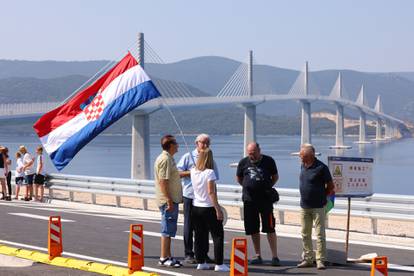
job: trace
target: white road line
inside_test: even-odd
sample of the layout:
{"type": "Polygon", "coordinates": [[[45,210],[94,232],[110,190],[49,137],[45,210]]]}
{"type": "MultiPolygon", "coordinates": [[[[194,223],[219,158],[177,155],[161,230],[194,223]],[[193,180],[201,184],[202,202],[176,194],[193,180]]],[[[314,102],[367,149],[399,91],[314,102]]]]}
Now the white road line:
{"type": "MultiPolygon", "coordinates": [[[[150,236],[157,237],[161,237],[161,234],[159,232],[155,232],[147,231],[144,230],[144,238],[145,236],[145,235],[150,236]]],[[[184,240],[184,237],[179,235],[177,235],[172,239],[180,240],[184,240]]],[[[213,244],[213,241],[211,240],[208,241],[210,242],[208,243],[213,244]]],[[[228,244],[228,242],[226,241],[224,241],[224,244],[228,244]]],[[[125,233],[129,233],[129,231],[124,231],[125,233]]]]}
{"type": "MultiPolygon", "coordinates": [[[[148,216],[144,218],[132,216],[118,215],[106,215],[100,214],[82,213],[82,210],[70,210],[64,209],[66,210],[59,210],[59,212],[83,215],[87,215],[99,217],[113,218],[116,219],[133,220],[151,223],[158,223],[161,221],[152,218],[148,220],[148,216]]],[[[414,251],[414,247],[380,243],[378,242],[372,242],[358,241],[350,240],[349,243],[352,244],[369,246],[386,248],[403,250],[414,251]]],[[[278,236],[283,237],[301,239],[301,236],[296,234],[281,233],[277,233],[278,236]]],[[[45,210],[44,208],[40,208],[33,206],[18,206],[7,203],[0,203],[1,206],[2,204],[17,207],[27,208],[34,209],[45,210]]],[[[238,233],[245,233],[244,231],[232,228],[224,227],[225,231],[233,232],[238,233]]],[[[335,242],[340,243],[344,243],[345,241],[341,239],[331,238],[327,238],[327,241],[335,242]]],[[[183,226],[183,223],[177,223],[177,225],[183,226]]],[[[56,210],[55,208],[50,210],[56,210]]]]}
{"type": "MultiPolygon", "coordinates": [[[[73,253],[67,252],[63,252],[63,255],[94,261],[102,263],[108,263],[125,267],[127,267],[127,263],[121,262],[105,259],[92,257],[90,256],[73,253]]],[[[7,244],[13,246],[21,247],[47,252],[47,248],[40,247],[36,246],[13,242],[2,240],[0,240],[0,244],[7,244]]],[[[168,274],[168,275],[183,276],[191,276],[190,274],[178,273],[160,269],[149,267],[143,267],[143,270],[147,271],[151,271],[168,274]]],[[[404,266],[396,264],[390,264],[389,262],[388,267],[395,270],[412,272],[414,271],[414,267],[408,266],[404,266]]],[[[350,264],[350,266],[371,266],[371,264],[365,264],[350,264]]]]}
{"type": "MultiPolygon", "coordinates": [[[[127,263],[115,261],[107,259],[98,258],[80,254],[67,252],[64,251],[62,254],[66,256],[68,256],[78,258],[85,260],[89,260],[97,262],[104,263],[112,264],[124,267],[126,267],[129,265],[127,263]]],[[[48,250],[47,248],[30,245],[25,244],[21,243],[11,242],[3,240],[0,240],[0,244],[7,244],[13,246],[22,247],[30,249],[42,251],[47,252],[48,250]]],[[[143,268],[144,271],[155,272],[157,272],[169,275],[180,276],[193,276],[189,274],[187,274],[174,272],[145,266],[143,268]]]]}
{"type": "MultiPolygon", "coordinates": [[[[385,244],[377,242],[371,242],[359,241],[349,240],[349,244],[362,245],[375,247],[386,248],[403,250],[414,251],[414,247],[397,245],[393,244],[385,244]]],[[[280,237],[302,239],[301,235],[295,234],[281,233],[277,233],[277,236],[280,237]]],[[[325,240],[332,242],[341,243],[345,243],[345,240],[341,239],[333,238],[328,238],[325,240]]],[[[227,231],[239,233],[245,233],[244,231],[235,229],[224,229],[227,231]]],[[[317,238],[313,237],[312,237],[314,241],[317,238]]],[[[266,235],[265,233],[261,233],[262,235],[266,235]]]]}
{"type": "MultiPolygon", "coordinates": [[[[44,220],[49,221],[49,217],[48,216],[44,216],[32,214],[26,213],[7,213],[10,215],[25,217],[36,219],[44,220]]],[[[62,219],[61,218],[61,222],[75,222],[74,220],[62,219]]]]}

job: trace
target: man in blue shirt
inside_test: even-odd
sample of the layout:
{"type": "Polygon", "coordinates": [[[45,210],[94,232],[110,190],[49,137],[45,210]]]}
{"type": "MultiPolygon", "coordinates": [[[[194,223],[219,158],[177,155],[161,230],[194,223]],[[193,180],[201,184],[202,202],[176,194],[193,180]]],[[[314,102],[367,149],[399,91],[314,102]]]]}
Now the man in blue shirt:
{"type": "Polygon", "coordinates": [[[329,168],[315,157],[315,148],[310,144],[302,144],[300,152],[300,156],[302,163],[300,176],[301,214],[303,255],[303,260],[297,265],[299,268],[308,267],[312,267],[314,260],[312,242],[312,227],[314,223],[317,237],[316,263],[318,269],[325,269],[326,253],[326,246],[325,225],[326,217],[325,208],[327,201],[327,196],[334,192],[334,186],[329,168]]]}
{"type": "MultiPolygon", "coordinates": [[[[191,264],[197,263],[194,257],[193,244],[193,234],[194,228],[192,224],[191,217],[193,204],[194,194],[190,176],[190,171],[197,161],[200,150],[203,150],[210,147],[210,139],[209,135],[203,133],[197,136],[195,140],[196,148],[191,152],[184,154],[178,163],[177,167],[180,172],[180,176],[182,177],[183,199],[184,207],[184,236],[185,258],[185,262],[191,264]]],[[[216,163],[214,161],[214,170],[217,180],[219,179],[219,175],[216,163]]],[[[207,255],[205,259],[209,262],[211,262],[207,255]]],[[[210,246],[207,244],[206,249],[210,246]]]]}

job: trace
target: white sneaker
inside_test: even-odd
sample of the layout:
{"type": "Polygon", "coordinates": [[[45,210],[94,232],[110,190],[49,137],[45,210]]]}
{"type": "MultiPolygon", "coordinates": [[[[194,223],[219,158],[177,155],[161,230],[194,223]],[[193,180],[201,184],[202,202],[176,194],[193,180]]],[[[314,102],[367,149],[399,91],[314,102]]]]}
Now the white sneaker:
{"type": "Polygon", "coordinates": [[[223,264],[219,265],[215,265],[215,266],[214,270],[220,272],[229,272],[230,270],[230,269],[227,265],[223,264]]]}
{"type": "Polygon", "coordinates": [[[197,266],[197,270],[209,270],[210,268],[210,266],[206,263],[199,263],[197,266]]]}

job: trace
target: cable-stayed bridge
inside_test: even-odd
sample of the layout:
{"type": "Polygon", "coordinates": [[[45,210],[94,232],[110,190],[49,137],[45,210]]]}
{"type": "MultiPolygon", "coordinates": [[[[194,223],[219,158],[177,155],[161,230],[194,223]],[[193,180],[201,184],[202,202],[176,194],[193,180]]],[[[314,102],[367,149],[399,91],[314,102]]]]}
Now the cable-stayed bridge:
{"type": "MultiPolygon", "coordinates": [[[[149,114],[166,107],[171,108],[181,108],[203,106],[239,105],[245,109],[244,128],[244,149],[249,142],[256,140],[256,107],[265,102],[288,101],[297,101],[301,106],[301,143],[311,143],[311,105],[315,102],[319,102],[336,105],[336,135],[334,148],[349,148],[350,146],[344,144],[344,108],[350,108],[358,111],[360,115],[359,138],[358,143],[372,143],[367,140],[366,129],[366,121],[368,117],[376,121],[376,140],[380,140],[396,138],[400,135],[399,131],[404,125],[403,121],[387,114],[383,111],[381,97],[377,98],[375,107],[368,107],[363,85],[358,96],[355,100],[349,98],[340,73],[329,95],[321,95],[317,85],[308,69],[308,63],[306,62],[303,70],[287,93],[272,93],[256,95],[253,90],[253,52],[249,51],[248,61],[241,64],[216,96],[204,96],[196,95],[185,83],[152,77],[155,84],[160,91],[163,97],[148,102],[138,108],[133,113],[131,178],[150,179],[149,148],[149,114]]],[[[0,119],[4,119],[39,116],[61,104],[60,102],[0,104],[0,119]]],[[[138,46],[130,50],[135,57],[144,68],[146,59],[153,63],[165,63],[144,39],[144,35],[141,32],[138,36],[138,46]]],[[[109,63],[84,84],[86,85],[93,81],[111,67],[116,61],[109,63]]]]}

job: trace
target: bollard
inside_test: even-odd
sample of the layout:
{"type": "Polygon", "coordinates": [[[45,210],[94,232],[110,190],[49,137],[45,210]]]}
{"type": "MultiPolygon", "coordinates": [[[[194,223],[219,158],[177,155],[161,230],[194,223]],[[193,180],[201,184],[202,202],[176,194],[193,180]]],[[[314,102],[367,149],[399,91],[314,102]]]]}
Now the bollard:
{"type": "Polygon", "coordinates": [[[51,260],[56,257],[60,257],[63,251],[62,240],[62,236],[61,217],[59,216],[50,216],[49,218],[48,241],[48,246],[49,260],[51,260]]]}
{"type": "Polygon", "coordinates": [[[144,248],[143,229],[143,225],[136,224],[132,224],[130,227],[129,245],[128,252],[128,259],[129,275],[137,271],[141,271],[144,264],[144,248]]]}
{"type": "Polygon", "coordinates": [[[381,273],[386,276],[388,276],[388,270],[387,266],[388,260],[387,262],[387,257],[382,256],[380,257],[376,257],[372,259],[371,272],[370,276],[375,276],[375,271],[377,270],[381,273]]]}
{"type": "Polygon", "coordinates": [[[230,276],[247,276],[248,274],[248,270],[247,249],[247,242],[246,238],[234,238],[232,241],[231,268],[230,266],[230,276]]]}

